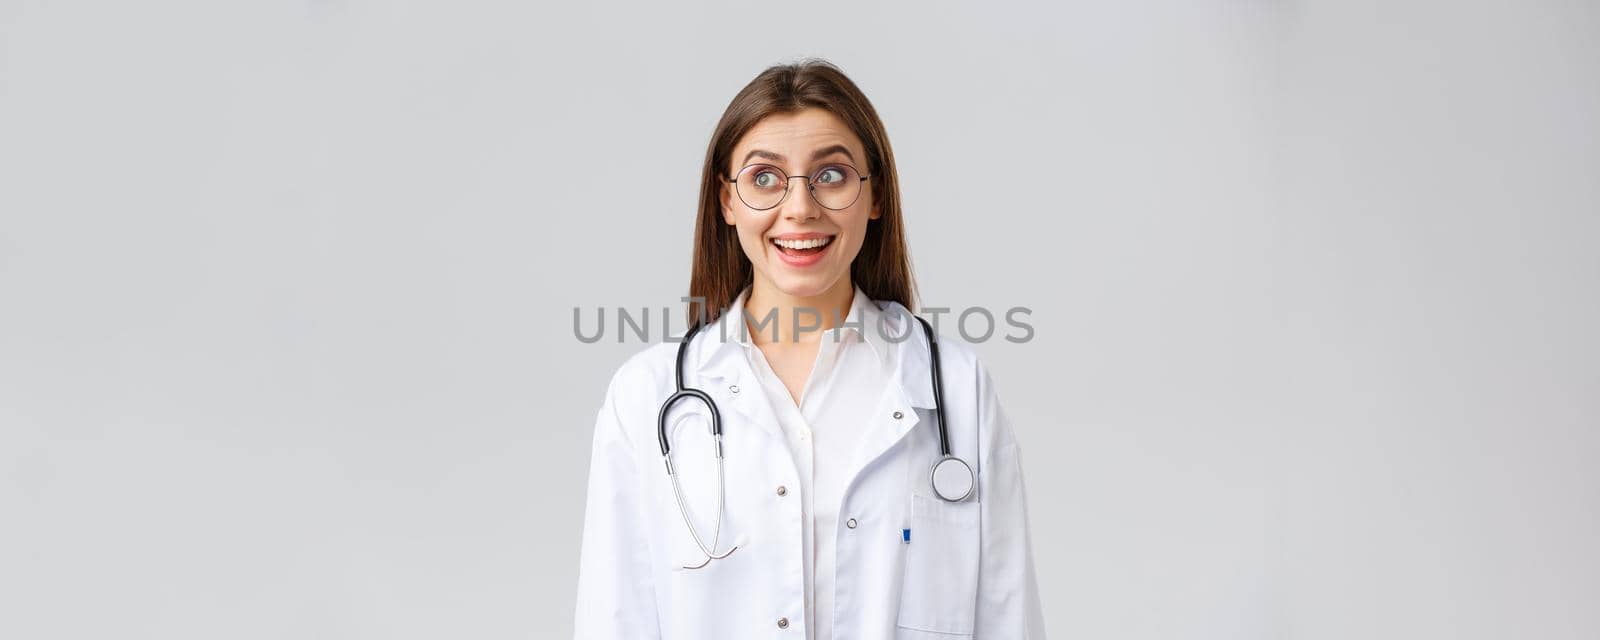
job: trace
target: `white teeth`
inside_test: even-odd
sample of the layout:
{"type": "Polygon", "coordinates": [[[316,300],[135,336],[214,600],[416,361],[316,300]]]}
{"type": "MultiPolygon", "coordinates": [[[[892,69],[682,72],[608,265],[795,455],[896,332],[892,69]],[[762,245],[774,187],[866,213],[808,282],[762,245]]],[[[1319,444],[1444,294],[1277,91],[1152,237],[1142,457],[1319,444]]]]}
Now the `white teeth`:
{"type": "Polygon", "coordinates": [[[773,243],[779,246],[790,249],[808,249],[821,247],[831,242],[832,236],[822,238],[798,240],[773,239],[773,243]]]}

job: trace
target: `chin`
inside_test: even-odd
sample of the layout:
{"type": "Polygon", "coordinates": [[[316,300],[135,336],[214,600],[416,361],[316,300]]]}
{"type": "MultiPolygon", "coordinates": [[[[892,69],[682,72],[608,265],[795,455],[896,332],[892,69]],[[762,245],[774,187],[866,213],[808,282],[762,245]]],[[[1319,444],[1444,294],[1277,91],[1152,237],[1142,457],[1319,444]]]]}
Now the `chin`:
{"type": "Polygon", "coordinates": [[[771,275],[772,282],[777,289],[787,295],[795,297],[812,297],[821,295],[835,285],[839,278],[839,274],[806,274],[778,273],[771,275]]]}

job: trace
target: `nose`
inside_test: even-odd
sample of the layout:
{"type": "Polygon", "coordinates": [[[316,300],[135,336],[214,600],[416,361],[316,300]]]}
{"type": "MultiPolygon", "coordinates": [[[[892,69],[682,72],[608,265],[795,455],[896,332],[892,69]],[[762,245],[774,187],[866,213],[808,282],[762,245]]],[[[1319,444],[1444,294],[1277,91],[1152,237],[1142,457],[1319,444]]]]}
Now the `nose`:
{"type": "Polygon", "coordinates": [[[810,188],[809,178],[802,176],[789,176],[788,192],[783,202],[780,206],[783,217],[792,221],[801,222],[813,219],[821,216],[822,209],[815,199],[810,188]],[[799,183],[794,182],[798,179],[799,183]]]}

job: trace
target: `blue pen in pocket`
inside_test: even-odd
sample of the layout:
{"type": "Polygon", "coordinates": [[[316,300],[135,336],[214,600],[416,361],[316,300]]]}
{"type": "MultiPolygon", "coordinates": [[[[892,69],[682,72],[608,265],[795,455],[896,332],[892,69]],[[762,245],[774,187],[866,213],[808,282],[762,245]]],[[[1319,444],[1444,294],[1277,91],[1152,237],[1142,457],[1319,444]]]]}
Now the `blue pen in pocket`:
{"type": "Polygon", "coordinates": [[[902,544],[909,544],[910,540],[911,533],[911,529],[907,528],[902,528],[902,544]]]}

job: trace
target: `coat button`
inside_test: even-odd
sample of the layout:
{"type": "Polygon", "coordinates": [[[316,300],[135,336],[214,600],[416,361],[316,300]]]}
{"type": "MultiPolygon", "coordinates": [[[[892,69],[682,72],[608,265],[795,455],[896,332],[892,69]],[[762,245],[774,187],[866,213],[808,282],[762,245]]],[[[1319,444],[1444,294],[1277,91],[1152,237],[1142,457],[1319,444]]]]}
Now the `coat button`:
{"type": "Polygon", "coordinates": [[[846,525],[848,528],[852,529],[856,528],[857,524],[856,519],[852,518],[847,520],[846,525]]]}
{"type": "Polygon", "coordinates": [[[895,411],[893,414],[893,418],[897,420],[899,420],[903,418],[903,413],[899,411],[895,411]]]}
{"type": "Polygon", "coordinates": [[[730,385],[729,388],[730,392],[736,394],[740,392],[740,389],[738,385],[730,385]]]}
{"type": "Polygon", "coordinates": [[[786,617],[780,617],[777,621],[777,627],[781,629],[785,629],[790,625],[786,617]]]}
{"type": "Polygon", "coordinates": [[[787,491],[785,486],[780,485],[776,489],[776,494],[781,497],[786,495],[787,491]]]}

